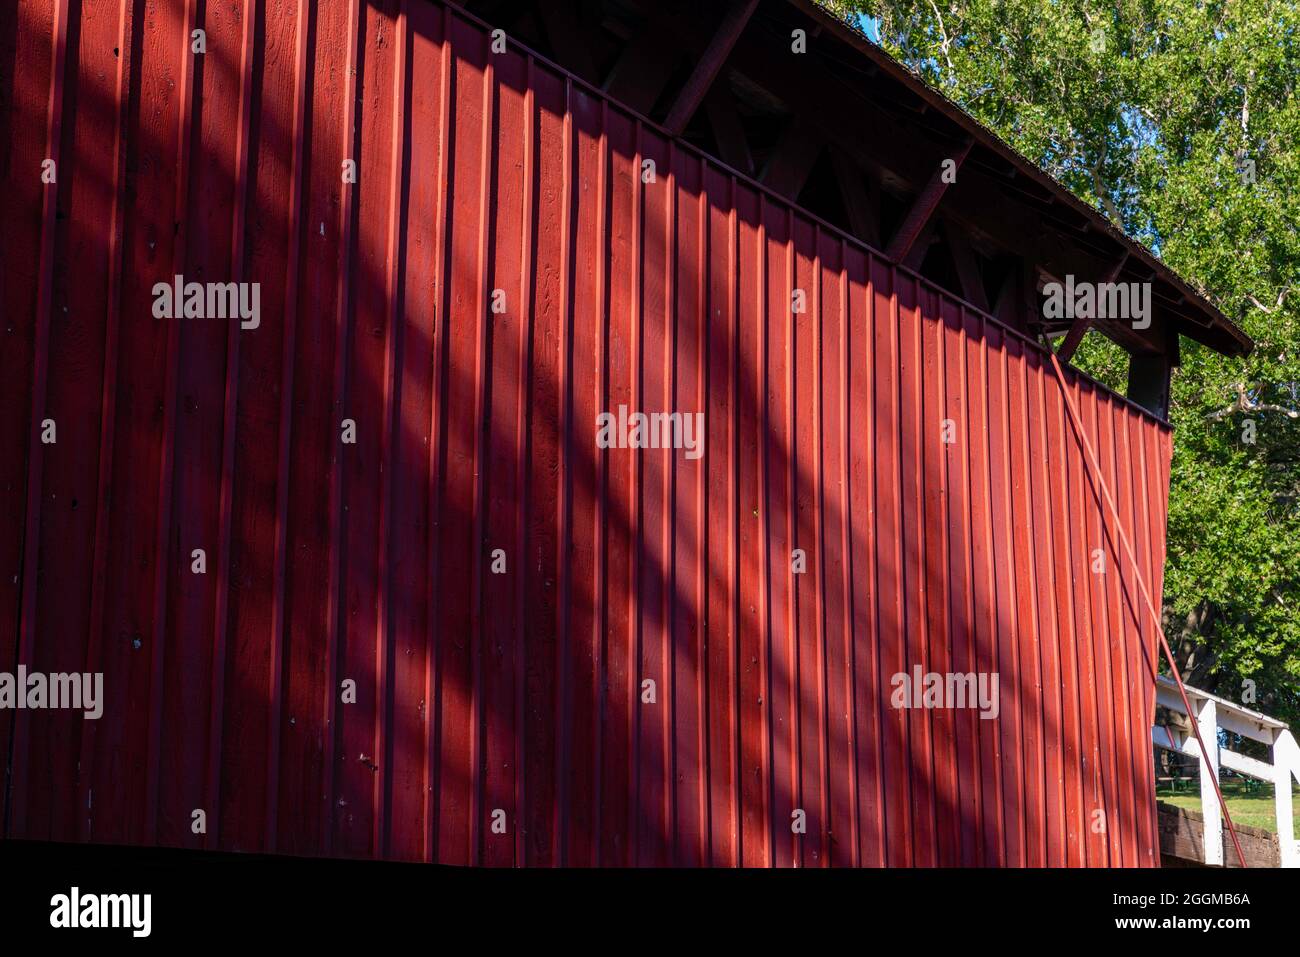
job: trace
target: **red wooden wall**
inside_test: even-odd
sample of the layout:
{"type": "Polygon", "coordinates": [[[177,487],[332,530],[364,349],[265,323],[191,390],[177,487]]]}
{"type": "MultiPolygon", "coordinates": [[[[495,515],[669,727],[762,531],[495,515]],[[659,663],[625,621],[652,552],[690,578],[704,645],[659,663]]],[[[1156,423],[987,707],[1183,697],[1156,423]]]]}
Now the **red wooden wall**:
{"type": "MultiPolygon", "coordinates": [[[[439,2],[22,0],[4,32],[3,346],[0,350],[0,662],[46,671],[103,671],[106,713],[0,711],[8,764],[6,836],[500,864],[930,865],[1149,865],[1157,863],[1150,737],[1153,637],[1117,557],[1049,364],[1042,349],[687,147],[518,47],[493,56],[484,26],[439,2]],[[706,413],[706,455],[595,448],[595,415],[618,408],[706,413]],[[1001,714],[892,709],[889,677],[916,664],[933,671],[998,671],[1001,714]],[[179,272],[188,280],[260,282],[261,324],[152,318],[152,285],[179,272]],[[201,26],[208,52],[193,56],[187,37],[201,26]],[[356,445],[340,443],[342,419],[356,420],[356,445]],[[208,833],[191,833],[192,810],[207,811],[208,833]],[[791,834],[792,810],[807,812],[807,834],[791,834]],[[807,573],[791,573],[792,549],[806,550],[807,573]],[[206,550],[207,574],[191,573],[194,548],[206,550]],[[357,682],[357,704],[340,702],[343,680],[357,682]],[[57,443],[40,441],[43,419],[56,420],[57,443]],[[57,183],[41,182],[44,158],[56,160],[57,183]],[[808,310],[792,312],[793,288],[807,291],[808,310]],[[505,290],[506,312],[491,312],[491,290],[505,290]],[[1105,550],[1106,573],[1090,571],[1093,549],[1105,550]]],[[[1156,594],[1162,575],[1169,430],[1108,391],[1078,377],[1069,381],[1156,594]]]]}

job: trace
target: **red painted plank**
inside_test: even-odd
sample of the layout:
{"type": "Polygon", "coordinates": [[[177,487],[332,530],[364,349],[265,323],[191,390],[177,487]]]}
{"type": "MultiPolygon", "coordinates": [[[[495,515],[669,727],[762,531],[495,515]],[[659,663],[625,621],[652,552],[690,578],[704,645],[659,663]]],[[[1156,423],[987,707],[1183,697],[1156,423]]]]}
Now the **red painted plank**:
{"type": "Polygon", "coordinates": [[[846,414],[848,399],[848,284],[844,244],[827,235],[821,240],[821,334],[822,478],[822,551],[824,567],[823,598],[825,604],[824,661],[826,676],[826,762],[828,863],[835,867],[853,866],[858,849],[852,703],[853,696],[851,594],[849,571],[848,437],[850,426],[846,414]]]}
{"type": "Polygon", "coordinates": [[[558,816],[559,695],[563,633],[565,569],[567,554],[562,456],[566,447],[567,398],[566,391],[568,332],[571,145],[569,118],[565,110],[567,83],[530,63],[532,85],[536,92],[537,121],[536,208],[533,214],[535,284],[532,303],[532,368],[528,398],[530,443],[525,602],[528,610],[525,643],[526,680],[524,749],[527,757],[524,765],[527,845],[523,864],[558,864],[560,859],[558,816]]]}
{"type": "Polygon", "coordinates": [[[1066,835],[1066,863],[1071,867],[1085,864],[1083,828],[1081,697],[1077,649],[1080,638],[1073,581],[1078,571],[1077,562],[1080,545],[1075,539],[1072,517],[1077,511],[1070,500],[1069,467],[1071,460],[1066,445],[1071,439],[1060,389],[1047,382],[1047,404],[1051,436],[1049,450],[1049,482],[1052,486],[1051,502],[1055,540],[1056,610],[1060,627],[1059,657],[1061,682],[1062,725],[1066,812],[1063,822],[1066,835]]]}
{"type": "MultiPolygon", "coordinates": [[[[190,518],[195,510],[186,508],[190,482],[181,490],[180,507],[173,509],[177,499],[177,435],[182,375],[195,367],[207,374],[211,362],[191,361],[191,351],[183,347],[190,341],[184,325],[175,318],[168,323],[159,459],[153,506],[156,517],[150,607],[150,630],[146,645],[150,658],[149,709],[146,736],[145,790],[142,829],[149,843],[168,840],[170,821],[160,829],[159,808],[162,796],[163,709],[169,691],[174,695],[183,663],[167,657],[168,645],[174,640],[182,654],[195,647],[184,643],[183,632],[170,630],[172,613],[188,612],[191,620],[199,620],[193,609],[204,598],[177,586],[175,562],[184,561],[178,519],[193,528],[190,518]]],[[[180,48],[176,186],[171,275],[183,275],[192,260],[202,269],[207,265],[202,239],[192,241],[188,224],[192,216],[192,177],[207,182],[210,169],[204,156],[195,157],[196,124],[200,142],[211,142],[202,109],[199,70],[192,48],[184,42],[200,24],[197,0],[186,0],[179,37],[173,32],[164,40],[180,48]]],[[[193,690],[206,670],[201,657],[185,690],[193,690]]],[[[199,714],[187,708],[180,721],[198,729],[199,714]]],[[[168,786],[194,771],[193,765],[168,778],[168,786]]],[[[185,442],[183,467],[190,464],[194,446],[185,442]]],[[[194,413],[197,403],[187,395],[186,413],[194,413]]],[[[198,793],[195,780],[186,781],[191,793],[198,793]]],[[[228,117],[219,117],[218,124],[228,123],[228,117]]],[[[169,747],[168,760],[176,754],[169,747]]]]}
{"type": "Polygon", "coordinates": [[[796,718],[794,660],[794,580],[791,555],[794,547],[792,511],[794,433],[792,343],[795,317],[791,305],[794,286],[793,215],[787,210],[766,202],[764,224],[768,239],[766,256],[767,337],[766,398],[768,411],[765,450],[767,484],[769,603],[768,667],[770,676],[772,825],[773,863],[777,866],[791,867],[796,859],[798,840],[792,829],[792,817],[798,805],[795,754],[796,718]]]}
{"type": "Polygon", "coordinates": [[[257,68],[257,43],[286,52],[263,70],[260,101],[250,95],[246,155],[249,193],[242,223],[232,226],[232,242],[247,245],[238,279],[259,281],[262,316],[258,330],[239,331],[238,381],[231,424],[227,428],[231,466],[228,507],[229,551],[221,566],[227,568],[228,596],[218,589],[217,603],[226,602],[226,624],[217,627],[227,648],[220,680],[224,685],[213,693],[213,745],[208,757],[209,845],[262,851],[266,847],[267,809],[272,803],[278,759],[279,652],[283,610],[283,522],[288,499],[287,454],[290,429],[298,247],[293,213],[301,196],[301,85],[305,80],[305,34],[296,5],[285,1],[269,6],[267,17],[243,23],[254,42],[243,61],[246,72],[257,68]],[[240,786],[230,786],[227,771],[240,774],[240,786]],[[241,693],[245,685],[264,690],[256,696],[241,693]],[[218,699],[239,703],[237,707],[218,706],[218,699]],[[251,129],[254,115],[259,120],[255,137],[251,129]]]}
{"type": "MultiPolygon", "coordinates": [[[[108,248],[108,284],[105,296],[105,323],[104,368],[101,403],[92,573],[85,667],[90,674],[102,673],[104,655],[106,558],[109,542],[110,514],[110,485],[113,469],[118,384],[117,383],[123,282],[124,230],[128,212],[125,193],[128,144],[130,121],[127,109],[129,83],[136,54],[137,6],[133,3],[120,9],[114,38],[118,55],[112,96],[115,108],[112,184],[114,192],[108,248]]],[[[77,837],[82,840],[90,839],[93,806],[91,793],[93,765],[99,721],[82,730],[77,791],[77,837]]],[[[0,720],[0,736],[4,725],[0,720]]]]}
{"type": "Polygon", "coordinates": [[[766,643],[768,631],[767,584],[771,557],[765,548],[768,530],[765,479],[765,385],[767,329],[767,241],[763,219],[765,207],[760,193],[737,184],[737,350],[735,380],[736,384],[737,471],[736,498],[738,567],[736,593],[739,606],[737,639],[737,734],[739,751],[740,861],[746,867],[768,866],[771,853],[768,789],[770,758],[768,744],[770,703],[766,643]]]}
{"type": "Polygon", "coordinates": [[[561,700],[565,716],[561,730],[570,748],[568,760],[560,763],[564,783],[562,840],[566,846],[564,863],[576,866],[595,866],[598,853],[600,694],[604,568],[602,487],[607,451],[596,448],[596,415],[610,410],[605,393],[606,369],[604,322],[606,269],[605,248],[607,161],[603,104],[584,91],[573,89],[571,103],[574,131],[573,227],[574,237],[570,402],[565,473],[571,485],[571,526],[567,551],[569,568],[566,689],[561,700]]]}
{"type": "MultiPolygon", "coordinates": [[[[980,811],[977,858],[983,866],[1005,866],[1002,765],[999,759],[1002,681],[1002,664],[997,641],[997,596],[994,583],[996,560],[993,543],[989,401],[990,397],[989,364],[998,355],[987,341],[988,329],[981,316],[963,307],[960,311],[963,335],[967,406],[968,466],[966,485],[969,491],[970,563],[972,586],[973,669],[977,675],[999,674],[996,717],[980,709],[972,713],[979,772],[977,788],[980,811]]],[[[1015,687],[1010,668],[1006,675],[1014,695],[1015,687]]]]}
{"type": "MultiPolygon", "coordinates": [[[[949,630],[952,670],[959,675],[977,674],[985,670],[976,657],[975,595],[970,501],[976,492],[971,475],[972,447],[977,438],[969,429],[970,397],[960,306],[948,299],[935,310],[942,318],[943,380],[945,391],[944,409],[953,422],[954,441],[943,446],[946,453],[949,588],[949,630]]],[[[981,797],[982,772],[977,738],[978,710],[969,706],[953,710],[957,785],[956,817],[959,823],[960,850],[958,859],[965,867],[982,864],[982,842],[986,834],[981,797]]]]}
{"type": "MultiPolygon", "coordinates": [[[[671,831],[673,796],[672,687],[673,666],[671,633],[673,512],[672,485],[674,450],[667,448],[645,453],[641,469],[640,527],[642,531],[638,563],[639,649],[638,696],[633,705],[637,716],[637,783],[633,790],[636,864],[664,867],[671,862],[671,831]],[[653,681],[654,703],[645,702],[641,689],[645,681],[653,681]]],[[[675,218],[672,149],[665,140],[639,126],[637,177],[641,184],[643,257],[640,314],[639,408],[668,411],[672,409],[674,260],[671,251],[675,218]],[[653,162],[656,174],[653,182],[643,182],[642,168],[645,161],[653,162]]]]}
{"type": "MultiPolygon", "coordinates": [[[[242,333],[238,321],[175,320],[169,322],[178,328],[174,391],[172,461],[162,481],[170,490],[172,506],[166,531],[167,548],[159,601],[161,683],[158,740],[159,842],[195,848],[213,842],[220,825],[215,762],[219,753],[225,662],[224,606],[228,601],[228,499],[233,467],[233,405],[237,380],[230,351],[242,333]],[[201,809],[207,818],[207,834],[194,834],[192,812],[201,809]],[[194,551],[202,549],[205,571],[196,574],[194,551]]],[[[242,221],[247,179],[239,154],[248,147],[243,125],[249,86],[244,81],[246,20],[231,9],[213,9],[199,23],[215,50],[229,50],[238,69],[217,71],[206,56],[184,50],[193,67],[193,146],[179,214],[182,256],[175,270],[189,282],[244,281],[235,258],[242,255],[242,221]]]]}
{"type": "Polygon", "coordinates": [[[704,171],[704,193],[709,210],[707,225],[707,311],[704,368],[707,403],[704,407],[704,456],[697,461],[707,475],[705,498],[705,654],[706,658],[705,687],[708,807],[710,863],[714,866],[734,866],[738,864],[735,761],[733,730],[735,661],[732,595],[736,594],[735,542],[734,381],[736,276],[734,207],[731,178],[710,164],[704,171]]]}
{"type": "MultiPolygon", "coordinates": [[[[706,577],[704,520],[706,467],[704,458],[692,460],[676,454],[672,458],[677,531],[674,547],[675,601],[673,631],[674,657],[673,701],[676,735],[677,774],[674,813],[674,863],[680,866],[703,865],[709,853],[704,652],[705,586],[706,577]]],[[[707,224],[702,162],[682,152],[674,154],[677,219],[677,311],[674,337],[675,367],[675,410],[685,413],[705,412],[705,346],[707,331],[707,224]]]]}
{"type": "Polygon", "coordinates": [[[522,819],[514,796],[516,769],[514,738],[518,649],[516,643],[521,624],[517,595],[527,568],[523,553],[522,482],[520,467],[526,460],[523,418],[526,411],[527,305],[530,300],[526,215],[531,206],[529,171],[533,168],[528,134],[532,120],[532,103],[527,99],[528,65],[524,57],[512,53],[493,57],[495,112],[493,191],[501,200],[489,240],[491,252],[490,287],[505,296],[490,312],[490,392],[486,480],[485,571],[481,581],[484,620],[483,667],[483,801],[480,825],[482,861],[499,866],[515,862],[515,839],[522,819]]]}
{"type": "MultiPolygon", "coordinates": [[[[1136,866],[1137,849],[1131,826],[1134,817],[1137,764],[1144,749],[1136,747],[1132,737],[1133,729],[1125,703],[1132,701],[1129,656],[1122,651],[1112,654],[1111,681],[1116,720],[1116,776],[1120,795],[1108,815],[1114,822],[1112,829],[1120,835],[1120,866],[1136,866]]],[[[1104,453],[1100,453],[1102,478],[1108,488],[1117,490],[1115,431],[1116,407],[1107,399],[1099,404],[1097,440],[1104,453]]],[[[1125,609],[1124,586],[1119,575],[1112,575],[1107,579],[1106,620],[1108,643],[1112,648],[1122,640],[1125,609]]],[[[1116,563],[1122,553],[1118,542],[1107,536],[1105,554],[1108,563],[1116,563]]]]}
{"type": "MultiPolygon", "coordinates": [[[[638,602],[636,544],[639,537],[638,466],[645,452],[629,448],[611,448],[606,454],[603,521],[606,574],[605,614],[602,627],[601,672],[599,862],[608,866],[627,866],[631,861],[633,775],[636,764],[633,743],[635,711],[641,707],[636,676],[638,602]]],[[[608,296],[606,352],[606,411],[646,411],[637,398],[640,337],[637,297],[641,248],[636,131],[636,122],[612,110],[606,118],[608,156],[608,296]]]]}
{"type": "Polygon", "coordinates": [[[1019,595],[1028,586],[1015,573],[1015,519],[1013,511],[1012,447],[1009,370],[1012,366],[1007,338],[994,324],[982,323],[987,349],[985,369],[987,388],[986,425],[992,538],[989,559],[992,575],[992,608],[996,620],[993,653],[999,678],[999,716],[994,729],[1001,762],[1001,777],[996,807],[1001,809],[1002,848],[998,863],[1003,866],[1022,866],[1026,864],[1025,829],[1026,796],[1021,701],[1028,696],[1027,671],[1021,658],[1020,640],[1021,626],[1019,595]]]}
{"type": "MultiPolygon", "coordinates": [[[[80,672],[85,665],[90,591],[95,485],[99,447],[97,432],[108,331],[100,320],[110,281],[117,269],[103,224],[110,219],[117,196],[117,183],[81,176],[60,181],[58,221],[50,226],[54,233],[44,411],[35,418],[49,417],[57,423],[57,442],[43,447],[38,539],[39,589],[33,588],[37,640],[23,664],[43,673],[80,672]]],[[[28,826],[33,835],[60,840],[75,838],[78,814],[77,761],[81,736],[92,723],[73,711],[44,710],[25,715],[20,727],[38,745],[30,751],[28,826]]],[[[114,103],[114,93],[97,85],[114,74],[112,50],[118,25],[117,10],[107,9],[71,13],[64,86],[114,103]]],[[[64,112],[54,152],[64,170],[79,169],[97,161],[119,124],[119,113],[103,108],[78,116],[69,104],[58,107],[64,112]]],[[[58,184],[49,184],[46,192],[59,190],[58,184]]]]}
{"type": "MultiPolygon", "coordinates": [[[[56,8],[44,0],[23,0],[0,25],[0,49],[13,80],[0,97],[0,129],[7,190],[5,221],[0,243],[6,267],[0,273],[0,329],[5,339],[0,351],[0,403],[6,412],[0,418],[0,554],[0,661],[17,662],[27,519],[27,477],[32,421],[45,416],[33,399],[38,294],[42,264],[42,238],[47,204],[59,187],[43,181],[43,164],[47,158],[49,107],[53,82],[56,8]]],[[[0,741],[10,742],[16,711],[0,709],[0,741]]],[[[6,787],[3,805],[6,834],[18,788],[6,787]]]]}
{"type": "MultiPolygon", "coordinates": [[[[1085,479],[1082,491],[1086,505],[1088,537],[1091,557],[1099,552],[1105,563],[1105,573],[1088,578],[1092,620],[1092,656],[1094,668],[1096,727],[1098,749],[1096,774],[1100,790],[1097,796],[1097,808],[1090,812],[1090,829],[1098,819],[1102,829],[1097,862],[1098,866],[1122,866],[1119,840],[1122,833],[1117,810],[1119,804],[1118,777],[1121,743],[1117,738],[1113,718],[1122,711],[1114,692],[1115,685],[1109,643],[1113,632],[1110,625],[1108,603],[1109,584],[1118,572],[1105,540],[1103,508],[1095,476],[1085,479]],[[1102,812],[1100,818],[1093,818],[1096,809],[1102,812]]],[[[1095,450],[1100,444],[1100,408],[1104,409],[1096,389],[1088,388],[1082,414],[1085,420],[1088,440],[1095,450]]]]}
{"type": "MultiPolygon", "coordinates": [[[[1160,494],[1153,489],[1153,477],[1149,470],[1155,467],[1153,446],[1155,437],[1136,412],[1127,414],[1133,481],[1133,517],[1130,538],[1140,566],[1139,573],[1153,590],[1156,583],[1153,555],[1157,533],[1153,526],[1153,502],[1160,494]]],[[[1154,723],[1155,705],[1155,676],[1159,661],[1158,637],[1153,629],[1149,615],[1141,614],[1138,618],[1140,625],[1140,645],[1147,667],[1147,683],[1142,686],[1141,713],[1148,725],[1154,723]]],[[[1138,823],[1140,832],[1146,834],[1151,842],[1156,841],[1156,812],[1153,804],[1148,804],[1138,823]]],[[[1144,790],[1154,794],[1154,761],[1145,761],[1144,790]]],[[[1144,842],[1144,847],[1150,850],[1149,860],[1139,863],[1157,867],[1159,862],[1152,843],[1144,842]]]]}
{"type": "MultiPolygon", "coordinates": [[[[289,495],[287,512],[284,628],[278,664],[283,670],[278,743],[280,758],[274,817],[268,822],[267,847],[290,853],[327,852],[333,845],[335,716],[340,693],[337,671],[337,484],[340,470],[341,424],[340,384],[343,283],[353,187],[342,180],[343,161],[352,155],[349,71],[320,74],[313,69],[304,107],[310,126],[311,147],[304,164],[303,215],[295,227],[301,230],[301,262],[297,269],[296,353],[287,475],[290,486],[310,491],[289,495]]],[[[310,63],[352,49],[356,32],[355,5],[313,6],[306,21],[310,63]]]]}
{"type": "Polygon", "coordinates": [[[820,487],[821,473],[820,432],[821,426],[820,379],[820,264],[817,258],[819,227],[801,218],[794,220],[793,240],[795,261],[794,286],[803,306],[794,310],[793,374],[793,493],[794,524],[793,547],[801,552],[806,569],[794,577],[796,639],[793,672],[794,697],[797,704],[796,765],[798,769],[797,807],[805,814],[807,831],[798,838],[798,867],[824,867],[827,819],[824,769],[825,675],[823,664],[824,621],[822,611],[823,558],[821,552],[820,487]]]}
{"type": "Polygon", "coordinates": [[[489,162],[492,98],[485,39],[453,17],[450,41],[465,59],[454,60],[452,81],[460,108],[453,111],[451,135],[454,146],[448,173],[453,189],[449,213],[446,340],[443,426],[446,430],[438,524],[439,548],[438,574],[439,747],[438,856],[448,863],[469,864],[475,855],[477,707],[477,586],[484,558],[479,521],[483,366],[490,294],[481,278],[489,227],[485,171],[489,162]]]}
{"type": "MultiPolygon", "coordinates": [[[[1095,570],[1094,550],[1098,545],[1088,528],[1089,508],[1083,465],[1076,440],[1074,448],[1066,447],[1070,457],[1069,492],[1076,633],[1076,662],[1079,686],[1078,701],[1080,728],[1080,765],[1082,782],[1081,841],[1085,865],[1094,867],[1105,865],[1105,838],[1097,812],[1104,811],[1104,790],[1101,779],[1100,720],[1097,711],[1097,681],[1093,650],[1094,629],[1092,596],[1098,574],[1095,570]]],[[[1075,393],[1076,402],[1086,398],[1081,387],[1075,393]]],[[[1070,438],[1074,431],[1067,422],[1070,438]]]]}
{"type": "Polygon", "coordinates": [[[881,677],[877,648],[880,638],[876,582],[877,554],[875,511],[876,425],[872,411],[875,396],[873,352],[878,316],[873,315],[874,281],[874,257],[849,248],[846,267],[849,277],[848,331],[846,348],[848,379],[846,386],[850,427],[848,437],[850,549],[849,568],[852,584],[852,699],[856,812],[859,838],[853,861],[860,866],[882,866],[884,862],[883,751],[878,703],[889,686],[881,677]]]}
{"type": "MultiPolygon", "coordinates": [[[[69,179],[66,168],[60,181],[49,182],[43,191],[40,229],[35,234],[39,256],[35,275],[36,293],[34,305],[30,418],[26,451],[26,493],[21,556],[19,570],[21,586],[16,617],[17,645],[16,664],[25,665],[36,660],[37,608],[41,521],[45,496],[43,480],[46,457],[46,423],[53,421],[57,432],[57,419],[51,419],[50,373],[51,329],[55,299],[56,244],[58,231],[57,214],[60,194],[66,192],[69,179]]],[[[56,172],[64,153],[65,92],[69,77],[69,21],[71,13],[69,0],[59,0],[52,12],[52,62],[46,112],[44,159],[39,164],[44,175],[46,159],[56,172]]],[[[18,710],[12,722],[12,767],[28,769],[32,716],[28,710],[18,710]]],[[[13,795],[6,819],[15,833],[27,834],[29,804],[35,803],[27,788],[21,788],[13,795]]],[[[43,831],[39,819],[32,824],[37,835],[43,831]]]]}
{"type": "MultiPolygon", "coordinates": [[[[898,353],[900,470],[902,534],[903,654],[898,666],[887,670],[891,683],[891,708],[898,704],[892,696],[900,673],[911,684],[918,666],[922,673],[949,671],[952,653],[948,638],[946,529],[942,511],[946,484],[926,461],[926,444],[939,439],[932,421],[941,418],[934,391],[943,385],[941,325],[921,318],[934,316],[934,293],[913,278],[898,277],[898,353]]],[[[952,858],[957,846],[952,842],[945,843],[937,831],[940,813],[946,830],[957,828],[953,717],[949,710],[914,707],[916,690],[903,698],[900,714],[909,726],[903,771],[910,780],[912,841],[909,848],[910,864],[932,867],[938,857],[952,858]]]]}

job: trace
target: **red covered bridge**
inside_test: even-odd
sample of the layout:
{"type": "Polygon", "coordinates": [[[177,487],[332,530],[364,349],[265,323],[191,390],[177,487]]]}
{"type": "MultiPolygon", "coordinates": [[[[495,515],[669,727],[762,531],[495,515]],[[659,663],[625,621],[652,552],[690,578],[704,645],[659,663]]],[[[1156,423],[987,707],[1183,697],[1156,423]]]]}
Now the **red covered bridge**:
{"type": "Polygon", "coordinates": [[[471,2],[469,9],[433,0],[22,0],[0,28],[5,189],[0,387],[0,668],[104,674],[101,718],[70,710],[0,709],[6,837],[510,865],[1152,865],[1159,862],[1151,746],[1156,638],[1133,582],[1160,590],[1171,440],[1164,414],[1180,336],[1237,355],[1249,340],[1167,268],[868,42],[806,0],[471,2]],[[1061,281],[1149,283],[1148,320],[1045,318],[1039,289],[1061,281]],[[893,676],[914,670],[999,676],[996,718],[969,708],[894,708],[893,676]],[[702,449],[599,447],[595,421],[617,408],[703,416],[702,449]],[[1090,328],[1132,354],[1127,399],[1068,368],[1058,383],[1046,344],[1065,332],[1064,360],[1090,328]],[[256,284],[256,314],[158,309],[157,287],[182,277],[223,301],[227,283],[256,284]],[[1112,491],[1137,567],[1118,549],[1097,481],[1112,491]],[[1067,398],[1100,462],[1086,456],[1067,398]]]}

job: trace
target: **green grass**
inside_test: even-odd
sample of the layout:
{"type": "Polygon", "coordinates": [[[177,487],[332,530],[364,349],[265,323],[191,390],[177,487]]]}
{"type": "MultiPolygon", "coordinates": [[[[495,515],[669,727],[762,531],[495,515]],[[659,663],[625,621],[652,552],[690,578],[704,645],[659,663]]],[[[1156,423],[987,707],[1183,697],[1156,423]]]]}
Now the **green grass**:
{"type": "MultiPolygon", "coordinates": [[[[1234,823],[1276,832],[1274,800],[1274,785],[1261,781],[1254,790],[1247,792],[1244,784],[1238,777],[1221,781],[1220,785],[1228,811],[1234,823]]],[[[1195,778],[1183,783],[1176,792],[1164,783],[1157,786],[1157,799],[1175,806],[1200,812],[1201,805],[1198,783],[1195,778]]],[[[1300,839],[1300,801],[1296,801],[1293,822],[1296,839],[1300,839]]]]}

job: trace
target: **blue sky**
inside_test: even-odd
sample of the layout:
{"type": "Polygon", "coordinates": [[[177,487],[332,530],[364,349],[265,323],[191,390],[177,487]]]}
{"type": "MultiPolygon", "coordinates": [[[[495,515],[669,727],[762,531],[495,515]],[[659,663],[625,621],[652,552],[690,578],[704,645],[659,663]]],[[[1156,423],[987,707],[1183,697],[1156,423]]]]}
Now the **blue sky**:
{"type": "Polygon", "coordinates": [[[880,43],[879,24],[879,20],[864,14],[858,14],[858,25],[873,42],[880,43]]]}

